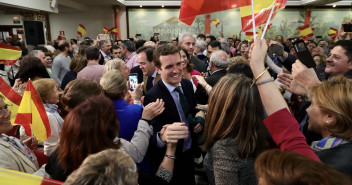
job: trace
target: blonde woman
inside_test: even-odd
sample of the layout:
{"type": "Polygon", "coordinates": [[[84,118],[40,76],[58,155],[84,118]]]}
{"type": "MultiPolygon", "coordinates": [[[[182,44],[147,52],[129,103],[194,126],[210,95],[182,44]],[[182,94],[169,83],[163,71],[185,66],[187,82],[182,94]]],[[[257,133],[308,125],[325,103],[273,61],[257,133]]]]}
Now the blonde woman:
{"type": "Polygon", "coordinates": [[[120,72],[124,75],[125,79],[128,80],[129,73],[130,71],[129,69],[121,59],[117,58],[115,58],[115,59],[107,61],[104,66],[104,69],[103,74],[104,74],[109,71],[114,69],[120,72]]]}

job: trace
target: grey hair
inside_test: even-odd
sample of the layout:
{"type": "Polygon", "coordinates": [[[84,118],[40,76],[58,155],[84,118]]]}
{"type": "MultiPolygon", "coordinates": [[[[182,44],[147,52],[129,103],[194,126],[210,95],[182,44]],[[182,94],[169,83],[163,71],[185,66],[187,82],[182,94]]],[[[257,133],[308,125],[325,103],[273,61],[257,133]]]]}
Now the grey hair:
{"type": "Polygon", "coordinates": [[[207,45],[207,43],[205,41],[201,40],[196,40],[196,45],[199,49],[200,47],[201,52],[202,52],[206,49],[207,45]]]}
{"type": "Polygon", "coordinates": [[[104,43],[111,42],[110,40],[109,40],[100,40],[99,43],[100,48],[102,46],[106,44],[104,43]]]}
{"type": "Polygon", "coordinates": [[[35,57],[39,58],[39,52],[43,52],[40,50],[31,50],[33,51],[29,52],[27,56],[30,57],[35,57]]]}
{"type": "Polygon", "coordinates": [[[183,43],[182,42],[185,36],[189,36],[193,38],[195,39],[193,40],[197,40],[196,37],[196,35],[190,32],[183,32],[185,33],[181,33],[179,36],[178,41],[179,43],[183,43]]]}
{"type": "Polygon", "coordinates": [[[217,50],[217,51],[212,52],[210,59],[210,63],[211,61],[215,67],[220,68],[227,68],[229,63],[229,57],[225,51],[221,50],[217,50]],[[226,60],[223,60],[220,56],[221,54],[225,54],[226,56],[226,60]]]}
{"type": "Polygon", "coordinates": [[[221,46],[221,49],[227,53],[228,55],[230,52],[230,48],[227,42],[220,42],[221,46]]]}
{"type": "Polygon", "coordinates": [[[44,47],[48,49],[50,51],[52,52],[50,53],[55,53],[55,48],[53,46],[49,45],[45,45],[44,47]]]}

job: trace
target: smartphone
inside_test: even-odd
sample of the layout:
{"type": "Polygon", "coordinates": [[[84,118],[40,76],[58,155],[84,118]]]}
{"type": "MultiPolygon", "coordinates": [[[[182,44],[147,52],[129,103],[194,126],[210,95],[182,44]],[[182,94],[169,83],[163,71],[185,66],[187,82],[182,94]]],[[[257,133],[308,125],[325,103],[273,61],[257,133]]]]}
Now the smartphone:
{"type": "Polygon", "coordinates": [[[140,34],[136,34],[137,37],[140,37],[142,35],[140,34]]]}
{"type": "Polygon", "coordinates": [[[298,40],[293,43],[293,46],[298,58],[303,64],[309,68],[315,68],[316,66],[316,65],[311,54],[308,49],[304,41],[302,40],[298,40]]]}
{"type": "Polygon", "coordinates": [[[129,87],[131,91],[134,91],[136,87],[138,84],[138,74],[136,73],[130,73],[129,76],[129,87]]]}
{"type": "Polygon", "coordinates": [[[345,32],[352,32],[352,24],[343,24],[344,33],[345,32]]]}
{"type": "Polygon", "coordinates": [[[282,47],[278,45],[273,44],[272,47],[272,53],[277,55],[278,56],[282,56],[283,54],[283,47],[282,47]]]}

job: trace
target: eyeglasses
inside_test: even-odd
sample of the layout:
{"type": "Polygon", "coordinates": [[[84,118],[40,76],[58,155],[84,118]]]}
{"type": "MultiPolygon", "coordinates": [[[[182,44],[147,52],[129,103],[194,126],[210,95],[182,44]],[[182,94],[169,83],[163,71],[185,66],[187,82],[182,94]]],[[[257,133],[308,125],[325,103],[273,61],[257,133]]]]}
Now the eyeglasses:
{"type": "Polygon", "coordinates": [[[13,105],[9,104],[6,104],[2,110],[0,110],[0,117],[1,117],[7,113],[5,112],[10,112],[10,110],[8,108],[13,105]]]}

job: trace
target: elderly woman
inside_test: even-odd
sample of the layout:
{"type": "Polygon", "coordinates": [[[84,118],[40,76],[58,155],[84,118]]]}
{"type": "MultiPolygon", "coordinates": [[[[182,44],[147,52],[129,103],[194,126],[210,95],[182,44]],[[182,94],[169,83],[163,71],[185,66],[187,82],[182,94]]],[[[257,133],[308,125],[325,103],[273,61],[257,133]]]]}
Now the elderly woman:
{"type": "MultiPolygon", "coordinates": [[[[32,173],[36,172],[39,168],[37,159],[33,152],[26,145],[16,138],[6,135],[5,133],[11,130],[13,126],[10,121],[11,113],[8,109],[8,105],[4,103],[4,97],[0,95],[0,135],[1,133],[0,142],[0,168],[4,168],[19,171],[28,173],[32,173]]],[[[27,141],[31,141],[31,137],[30,139],[27,141]]]]}
{"type": "Polygon", "coordinates": [[[124,75],[125,79],[128,80],[128,78],[130,70],[121,59],[117,58],[115,58],[115,59],[107,61],[104,66],[104,70],[103,74],[104,74],[109,71],[112,70],[116,70],[120,72],[124,75]]]}

